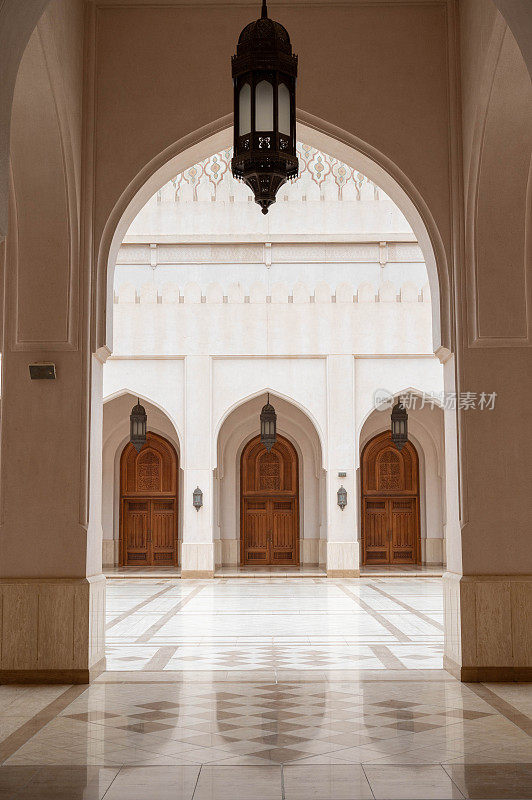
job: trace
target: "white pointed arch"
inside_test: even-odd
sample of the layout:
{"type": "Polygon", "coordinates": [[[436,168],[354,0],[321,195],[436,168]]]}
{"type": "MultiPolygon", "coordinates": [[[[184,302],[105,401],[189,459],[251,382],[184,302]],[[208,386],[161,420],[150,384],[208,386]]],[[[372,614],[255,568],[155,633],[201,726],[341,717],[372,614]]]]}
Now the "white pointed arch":
{"type": "MultiPolygon", "coordinates": [[[[318,438],[321,455],[321,465],[325,469],[326,459],[326,444],[324,434],[322,429],[312,412],[307,408],[300,401],[293,397],[282,393],[277,390],[270,387],[265,387],[238,399],[226,408],[215,423],[213,441],[216,448],[222,426],[234,411],[253,400],[260,397],[266,397],[269,393],[272,404],[275,404],[275,398],[278,398],[299,410],[309,420],[316,432],[318,438]]],[[[213,468],[216,468],[218,459],[216,451],[213,455],[213,468]]]]}

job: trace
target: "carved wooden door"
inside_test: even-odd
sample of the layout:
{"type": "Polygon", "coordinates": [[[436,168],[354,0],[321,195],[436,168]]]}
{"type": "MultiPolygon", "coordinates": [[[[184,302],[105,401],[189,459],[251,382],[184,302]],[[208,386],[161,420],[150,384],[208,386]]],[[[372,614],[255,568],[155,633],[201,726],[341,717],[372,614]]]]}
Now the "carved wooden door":
{"type": "Polygon", "coordinates": [[[245,446],[241,462],[241,562],[246,565],[294,565],[299,563],[298,510],[298,469],[297,454],[289,441],[279,435],[276,445],[268,452],[257,437],[245,446]]]}
{"type": "Polygon", "coordinates": [[[257,564],[266,564],[270,563],[269,539],[269,524],[268,501],[265,499],[251,499],[245,498],[243,504],[244,550],[244,563],[257,564]]]}
{"type": "Polygon", "coordinates": [[[124,449],[121,460],[121,509],[120,532],[120,564],[127,566],[175,566],[177,562],[177,455],[172,445],[162,437],[149,431],[145,445],[139,454],[130,443],[124,449]]]}
{"type": "Polygon", "coordinates": [[[150,503],[151,518],[150,533],[151,554],[150,561],[151,565],[172,565],[176,563],[177,550],[176,529],[176,499],[153,499],[150,503]]]}
{"type": "Polygon", "coordinates": [[[365,447],[362,456],[362,504],[363,514],[362,551],[363,563],[369,565],[419,563],[420,549],[418,456],[414,446],[409,441],[400,452],[392,442],[390,432],[386,431],[373,438],[365,447]]]}
{"type": "Polygon", "coordinates": [[[148,563],[149,559],[149,537],[150,503],[146,500],[130,500],[128,499],[124,501],[124,541],[123,546],[128,559],[127,563],[148,563]]]}

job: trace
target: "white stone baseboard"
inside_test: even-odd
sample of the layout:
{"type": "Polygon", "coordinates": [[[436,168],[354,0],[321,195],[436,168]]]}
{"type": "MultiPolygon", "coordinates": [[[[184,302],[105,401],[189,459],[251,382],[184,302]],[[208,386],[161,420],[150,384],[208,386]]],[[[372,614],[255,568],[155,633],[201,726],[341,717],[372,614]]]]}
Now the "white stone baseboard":
{"type": "Polygon", "coordinates": [[[326,568],[328,577],[358,577],[360,574],[359,561],[359,543],[355,541],[347,542],[335,542],[327,541],[327,555],[326,568]]]}
{"type": "Polygon", "coordinates": [[[215,570],[222,566],[223,561],[222,550],[222,540],[218,539],[214,539],[214,554],[215,570]]]}
{"type": "Polygon", "coordinates": [[[421,538],[421,560],[424,565],[431,566],[442,565],[445,561],[445,543],[443,538],[421,538]]]}
{"type": "Polygon", "coordinates": [[[443,577],[445,638],[444,649],[444,666],[456,677],[464,681],[519,680],[532,680],[532,576],[526,575],[507,576],[503,575],[462,576],[447,571],[443,577]]]}
{"type": "Polygon", "coordinates": [[[119,561],[119,541],[114,539],[102,539],[102,563],[103,567],[113,567],[118,565],[119,561]]]}
{"type": "Polygon", "coordinates": [[[303,565],[317,565],[319,562],[319,539],[304,539],[300,539],[299,546],[300,563],[303,565]]]}
{"type": "Polygon", "coordinates": [[[214,576],[214,543],[201,543],[183,542],[181,550],[181,578],[209,578],[214,576]]]}
{"type": "Polygon", "coordinates": [[[1,648],[0,669],[0,682],[86,683],[105,666],[105,576],[100,575],[87,578],[41,579],[0,579],[1,626],[0,631],[1,648]]]}
{"type": "Polygon", "coordinates": [[[327,558],[327,539],[319,539],[319,551],[318,562],[320,567],[326,568],[327,558]]]}
{"type": "Polygon", "coordinates": [[[222,555],[222,565],[229,567],[237,567],[240,563],[240,541],[237,539],[221,539],[222,555]]]}

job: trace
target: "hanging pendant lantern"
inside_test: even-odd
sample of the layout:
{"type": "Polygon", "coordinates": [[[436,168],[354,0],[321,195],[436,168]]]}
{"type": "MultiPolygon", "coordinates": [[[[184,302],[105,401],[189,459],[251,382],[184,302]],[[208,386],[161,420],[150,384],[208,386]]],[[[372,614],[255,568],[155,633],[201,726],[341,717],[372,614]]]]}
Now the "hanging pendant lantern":
{"type": "Polygon", "coordinates": [[[137,399],[137,403],[133,408],[130,415],[130,441],[139,453],[146,442],[147,424],[147,416],[144,408],[140,403],[139,399],[137,399]]]}
{"type": "Polygon", "coordinates": [[[260,417],[261,442],[266,448],[269,453],[276,442],[276,424],[277,416],[273,407],[269,402],[269,392],[268,394],[268,402],[262,409],[260,417]]]}
{"type": "Polygon", "coordinates": [[[277,191],[289,179],[298,177],[298,160],[296,154],[295,90],[297,71],[297,56],[293,54],[289,34],[282,25],[268,18],[266,0],[263,0],[261,18],[247,25],[241,32],[237,46],[237,52],[232,59],[232,72],[234,87],[234,153],[231,165],[233,177],[243,181],[252,191],[264,215],[275,201],[277,191]]]}
{"type": "Polygon", "coordinates": [[[400,398],[394,406],[391,413],[391,438],[398,450],[401,450],[408,440],[408,416],[406,408],[403,405],[400,398]]]}

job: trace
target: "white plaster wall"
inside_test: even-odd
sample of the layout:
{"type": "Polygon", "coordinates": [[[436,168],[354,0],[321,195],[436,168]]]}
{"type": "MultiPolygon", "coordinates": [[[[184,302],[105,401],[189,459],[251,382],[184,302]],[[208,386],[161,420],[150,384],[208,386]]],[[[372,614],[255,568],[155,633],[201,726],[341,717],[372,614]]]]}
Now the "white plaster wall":
{"type": "MultiPolygon", "coordinates": [[[[289,302],[289,287],[283,288],[284,302],[273,302],[276,285],[269,292],[265,282],[252,284],[249,302],[201,302],[202,289],[199,283],[187,284],[184,302],[159,302],[147,299],[145,294],[136,302],[128,302],[123,292],[119,297],[125,300],[114,304],[114,355],[149,355],[276,356],[323,356],[333,353],[369,355],[380,354],[389,355],[420,354],[431,355],[431,304],[417,299],[397,301],[397,296],[406,286],[396,287],[386,282],[380,286],[381,295],[392,298],[374,302],[378,287],[366,284],[362,288],[374,301],[354,301],[354,284],[342,285],[343,296],[351,298],[330,303],[309,301],[318,287],[303,286],[305,302],[289,302]],[[197,301],[191,297],[193,291],[197,291],[197,301]]],[[[302,289],[296,283],[291,291],[302,289]]],[[[146,294],[149,287],[141,287],[146,294]]]]}

